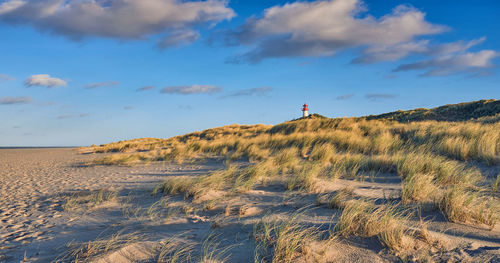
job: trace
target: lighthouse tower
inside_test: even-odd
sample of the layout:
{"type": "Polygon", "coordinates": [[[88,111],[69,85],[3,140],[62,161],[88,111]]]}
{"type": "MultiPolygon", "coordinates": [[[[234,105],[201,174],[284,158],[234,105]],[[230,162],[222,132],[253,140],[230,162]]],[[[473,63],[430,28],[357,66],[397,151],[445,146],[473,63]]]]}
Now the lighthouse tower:
{"type": "Polygon", "coordinates": [[[306,104],[304,104],[302,110],[303,114],[302,117],[307,117],[309,116],[309,112],[308,105],[306,104]]]}

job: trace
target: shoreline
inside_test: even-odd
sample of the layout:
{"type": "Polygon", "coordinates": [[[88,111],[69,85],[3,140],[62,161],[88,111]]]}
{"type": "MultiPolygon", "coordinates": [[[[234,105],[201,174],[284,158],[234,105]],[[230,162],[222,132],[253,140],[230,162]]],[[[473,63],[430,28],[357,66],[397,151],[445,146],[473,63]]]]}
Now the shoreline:
{"type": "Polygon", "coordinates": [[[84,146],[0,146],[0,149],[39,149],[71,149],[83,147],[84,146]]]}

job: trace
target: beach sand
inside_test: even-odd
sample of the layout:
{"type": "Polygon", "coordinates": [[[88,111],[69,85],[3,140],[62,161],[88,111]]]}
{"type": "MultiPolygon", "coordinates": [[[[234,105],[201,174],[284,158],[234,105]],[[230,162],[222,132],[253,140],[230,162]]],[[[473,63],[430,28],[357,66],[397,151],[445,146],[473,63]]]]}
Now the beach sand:
{"type": "MultiPolygon", "coordinates": [[[[168,174],[177,174],[182,169],[184,174],[188,174],[194,170],[198,173],[206,171],[200,166],[184,166],[159,164],[137,167],[103,166],[87,166],[83,165],[96,156],[78,154],[77,149],[61,148],[48,149],[44,148],[32,149],[0,149],[0,256],[0,262],[20,262],[25,256],[32,261],[46,262],[55,258],[64,244],[73,240],[82,240],[95,238],[91,232],[82,233],[78,232],[85,228],[85,223],[79,222],[80,226],[73,224],[82,214],[77,215],[64,211],[63,206],[68,195],[85,190],[91,190],[108,189],[114,191],[136,190],[142,188],[150,189],[168,174]]],[[[98,226],[98,232],[107,228],[107,218],[100,218],[96,215],[86,227],[92,228],[98,226]]]]}
{"type": "MultiPolygon", "coordinates": [[[[255,246],[252,235],[254,226],[263,216],[279,218],[289,217],[290,213],[301,208],[309,208],[301,217],[302,222],[328,231],[340,211],[314,205],[316,197],[310,194],[284,191],[283,187],[271,184],[238,195],[225,197],[223,201],[213,203],[205,202],[205,209],[189,211],[190,204],[181,196],[166,197],[152,194],[155,185],[169,176],[195,176],[222,168],[223,164],[212,161],[202,164],[185,164],[181,165],[160,163],[130,167],[120,166],[90,166],[84,165],[97,156],[78,153],[77,149],[0,149],[0,262],[67,262],[74,259],[70,253],[90,241],[116,239],[111,250],[91,258],[97,262],[156,262],[158,251],[169,242],[173,240],[182,247],[192,247],[192,262],[203,256],[203,242],[212,238],[213,242],[209,243],[216,256],[229,262],[253,262],[255,246]],[[112,193],[112,198],[94,201],[98,193],[112,193]]],[[[429,225],[430,232],[442,240],[450,250],[442,255],[444,261],[450,259],[480,261],[500,259],[500,231],[498,226],[492,230],[446,222],[439,213],[433,212],[423,216],[434,218],[429,225]]],[[[340,241],[329,247],[324,254],[327,262],[391,262],[399,260],[375,240],[354,238],[347,241],[340,241]]],[[[341,180],[323,186],[329,190],[337,190],[350,185],[359,196],[376,197],[397,195],[400,190],[400,179],[389,174],[386,178],[377,178],[373,181],[360,182],[341,180]]],[[[211,192],[210,200],[217,200],[218,192],[211,192]]]]}

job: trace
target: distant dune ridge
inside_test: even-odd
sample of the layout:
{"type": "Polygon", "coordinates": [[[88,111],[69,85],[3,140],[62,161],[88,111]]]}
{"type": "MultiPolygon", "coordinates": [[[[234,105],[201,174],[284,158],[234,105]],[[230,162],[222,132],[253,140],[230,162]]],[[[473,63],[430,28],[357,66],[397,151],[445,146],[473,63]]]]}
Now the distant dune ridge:
{"type": "Polygon", "coordinates": [[[384,119],[400,121],[400,122],[432,120],[441,121],[464,121],[482,118],[487,119],[496,120],[496,121],[500,120],[500,100],[491,99],[489,100],[484,100],[446,105],[430,109],[421,108],[405,111],[401,111],[401,110],[378,115],[370,115],[366,117],[367,120],[378,119],[384,119]]]}

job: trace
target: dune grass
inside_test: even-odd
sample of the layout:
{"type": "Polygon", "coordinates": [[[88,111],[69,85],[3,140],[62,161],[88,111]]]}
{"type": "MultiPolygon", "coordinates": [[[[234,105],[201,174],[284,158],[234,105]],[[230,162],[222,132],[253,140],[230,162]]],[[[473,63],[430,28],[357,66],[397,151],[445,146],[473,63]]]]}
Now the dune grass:
{"type": "Polygon", "coordinates": [[[327,202],[327,206],[330,208],[337,209],[344,209],[346,206],[348,201],[350,201],[354,199],[354,193],[352,188],[350,187],[345,187],[329,198],[328,198],[327,202]]]}
{"type": "Polygon", "coordinates": [[[149,138],[126,141],[91,147],[90,151],[97,153],[106,152],[115,152],[124,154],[98,159],[95,164],[132,164],[137,162],[160,161],[172,161],[181,162],[186,159],[217,157],[235,160],[243,159],[253,162],[258,162],[275,156],[278,165],[292,164],[296,149],[300,157],[323,163],[331,162],[340,153],[371,155],[393,155],[399,152],[406,153],[414,152],[435,155],[461,161],[475,160],[491,166],[500,163],[500,133],[499,135],[500,123],[454,122],[440,122],[432,121],[401,123],[382,120],[367,120],[360,118],[342,118],[340,119],[308,119],[289,122],[273,126],[259,125],[231,125],[188,134],[167,139],[153,139],[149,138]]]}
{"type": "Polygon", "coordinates": [[[176,239],[178,238],[174,236],[165,240],[161,241],[153,247],[149,253],[152,255],[152,262],[161,263],[191,262],[192,258],[192,253],[194,249],[194,245],[190,243],[181,242],[176,239]]]}
{"type": "Polygon", "coordinates": [[[91,209],[105,202],[116,200],[117,196],[117,192],[105,189],[100,190],[87,192],[87,191],[78,192],[66,197],[63,206],[62,206],[64,210],[91,209]]]}
{"type": "MultiPolygon", "coordinates": [[[[188,134],[163,140],[149,138],[115,143],[93,147],[93,152],[120,152],[96,160],[94,164],[112,164],[127,165],[157,161],[171,161],[179,163],[210,158],[217,158],[229,161],[249,161],[249,166],[230,165],[226,169],[195,178],[168,178],[156,191],[169,194],[183,193],[188,197],[198,198],[209,190],[238,192],[250,190],[257,185],[279,178],[287,190],[304,190],[310,192],[319,192],[318,179],[335,179],[339,178],[354,179],[369,173],[373,176],[382,173],[397,173],[403,179],[401,200],[406,204],[413,202],[419,203],[432,202],[441,197],[447,189],[457,186],[467,189],[473,189],[483,180],[481,172],[473,166],[468,165],[463,161],[474,161],[489,165],[500,164],[500,123],[460,122],[445,122],[429,121],[404,123],[381,120],[368,120],[361,118],[343,118],[339,119],[313,118],[287,122],[273,126],[259,125],[231,125],[188,134]]],[[[493,184],[493,189],[499,188],[493,184]]],[[[473,195],[469,198],[477,198],[473,195]]]]}
{"type": "Polygon", "coordinates": [[[92,241],[84,242],[71,242],[67,244],[67,248],[66,252],[60,255],[54,262],[90,262],[109,252],[115,251],[126,246],[126,245],[131,244],[141,239],[141,236],[134,233],[127,233],[127,234],[122,231],[119,231],[107,237],[103,237],[92,241]]]}
{"type": "Polygon", "coordinates": [[[496,177],[495,181],[492,184],[492,188],[493,192],[498,192],[500,188],[500,172],[496,177]]]}
{"type": "MultiPolygon", "coordinates": [[[[424,204],[431,204],[433,209],[439,210],[449,221],[494,227],[498,217],[497,197],[493,194],[499,190],[500,174],[487,190],[481,170],[500,164],[500,122],[491,119],[455,122],[438,121],[400,122],[384,120],[369,120],[365,118],[310,118],[287,122],[273,126],[261,125],[231,125],[192,133],[167,139],[154,139],[148,138],[91,147],[90,151],[96,153],[114,153],[94,160],[95,165],[130,165],[160,161],[179,163],[215,159],[226,164],[223,169],[193,177],[183,176],[169,177],[156,188],[154,193],[173,195],[182,194],[193,202],[215,192],[224,197],[242,193],[272,182],[280,183],[286,191],[320,195],[318,204],[342,211],[334,228],[335,235],[344,238],[351,236],[376,237],[380,243],[391,250],[400,252],[409,249],[406,237],[416,236],[405,227],[411,214],[409,210],[424,204]],[[333,193],[323,191],[322,182],[336,180],[340,178],[347,180],[362,180],[369,175],[372,179],[385,174],[397,174],[401,179],[401,194],[398,199],[374,201],[356,196],[352,188],[345,188],[333,193]]],[[[256,261],[291,262],[307,251],[307,242],[316,238],[317,230],[304,227],[297,222],[296,217],[286,221],[263,220],[255,226],[254,235],[257,242],[256,261]]],[[[226,214],[231,214],[231,207],[217,204],[220,199],[203,200],[204,209],[213,211],[217,207],[226,207],[226,214]]],[[[185,214],[191,213],[195,206],[186,205],[185,214]]]]}
{"type": "Polygon", "coordinates": [[[460,186],[455,186],[446,191],[438,202],[438,206],[441,211],[447,218],[449,220],[453,222],[484,224],[492,228],[494,227],[498,219],[498,203],[486,196],[481,195],[481,193],[468,190],[460,186]]]}
{"type": "Polygon", "coordinates": [[[433,198],[437,198],[435,195],[439,193],[439,188],[435,185],[433,181],[435,176],[432,174],[425,174],[415,173],[407,176],[402,185],[402,189],[401,196],[402,202],[406,204],[413,201],[420,202],[433,201],[433,198]]]}
{"type": "Polygon", "coordinates": [[[346,202],[342,212],[334,229],[338,234],[345,237],[350,235],[354,235],[364,237],[371,237],[376,236],[382,244],[393,250],[399,250],[404,249],[403,236],[405,233],[404,225],[405,225],[406,218],[402,212],[397,210],[395,206],[389,205],[375,205],[372,201],[360,199],[346,202]]]}
{"type": "Polygon", "coordinates": [[[308,248],[309,243],[319,238],[319,230],[314,227],[301,225],[298,219],[303,211],[298,211],[284,220],[267,218],[264,218],[254,226],[254,230],[253,235],[257,243],[254,262],[295,262],[296,259],[309,253],[308,248]]]}

